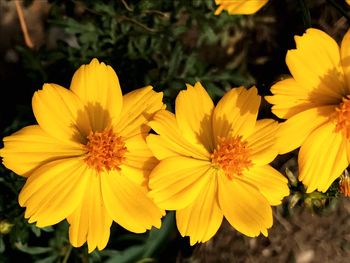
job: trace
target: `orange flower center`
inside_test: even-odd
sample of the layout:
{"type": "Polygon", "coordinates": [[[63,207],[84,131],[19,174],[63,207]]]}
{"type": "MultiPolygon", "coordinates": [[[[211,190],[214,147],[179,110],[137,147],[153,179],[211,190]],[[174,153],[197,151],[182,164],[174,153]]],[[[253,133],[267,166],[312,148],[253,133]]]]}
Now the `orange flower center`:
{"type": "Polygon", "coordinates": [[[106,129],[101,132],[91,132],[88,137],[87,136],[88,141],[85,147],[87,151],[86,158],[84,159],[88,166],[100,172],[104,169],[107,171],[114,169],[120,171],[120,166],[125,159],[125,154],[127,150],[124,142],[121,137],[114,133],[112,129],[106,129]]]}
{"type": "Polygon", "coordinates": [[[242,140],[242,136],[237,136],[232,138],[219,138],[217,147],[211,155],[211,158],[213,167],[222,169],[225,173],[228,178],[232,179],[235,174],[241,176],[244,170],[252,166],[252,162],[250,159],[250,152],[246,141],[242,140]]]}
{"type": "Polygon", "coordinates": [[[336,128],[336,132],[342,132],[347,139],[349,139],[350,135],[350,102],[349,95],[347,98],[343,98],[343,102],[336,108],[336,122],[337,120],[336,128]]]}

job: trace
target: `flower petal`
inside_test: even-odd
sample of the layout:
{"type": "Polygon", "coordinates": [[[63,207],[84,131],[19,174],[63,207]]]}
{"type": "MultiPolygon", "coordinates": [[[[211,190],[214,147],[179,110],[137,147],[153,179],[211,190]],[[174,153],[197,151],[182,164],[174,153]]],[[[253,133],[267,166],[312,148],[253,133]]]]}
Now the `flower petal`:
{"type": "Polygon", "coordinates": [[[338,45],[330,36],[323,32],[323,31],[311,28],[306,31],[302,36],[296,36],[295,39],[297,48],[294,50],[289,50],[286,56],[286,62],[292,75],[297,82],[311,93],[311,99],[326,104],[333,104],[339,102],[344,95],[346,95],[346,89],[343,70],[342,69],[340,61],[340,53],[338,45]]]}
{"type": "Polygon", "coordinates": [[[200,159],[206,160],[210,158],[210,155],[203,145],[197,144],[190,142],[183,137],[182,133],[177,124],[176,119],[174,114],[168,111],[164,110],[159,110],[155,115],[153,119],[149,124],[153,130],[161,136],[150,135],[147,139],[147,143],[150,148],[157,159],[161,160],[168,157],[175,156],[191,156],[195,158],[200,159]]]}
{"type": "Polygon", "coordinates": [[[279,205],[284,197],[289,195],[288,180],[280,173],[269,165],[263,166],[255,166],[244,172],[244,176],[241,178],[257,188],[261,192],[271,205],[279,205]]]}
{"type": "Polygon", "coordinates": [[[271,92],[274,96],[266,96],[265,99],[271,104],[273,104],[272,108],[272,112],[278,117],[283,119],[287,119],[302,111],[321,105],[323,103],[318,101],[312,100],[312,93],[307,89],[301,86],[296,80],[292,78],[288,78],[280,81],[275,84],[271,87],[271,92]]]}
{"type": "Polygon", "coordinates": [[[45,84],[42,90],[35,92],[32,100],[33,112],[41,128],[48,134],[54,137],[60,141],[64,141],[75,142],[79,144],[83,142],[91,131],[90,123],[86,112],[83,105],[77,96],[69,90],[54,84],[45,84]]]}
{"type": "Polygon", "coordinates": [[[72,213],[80,203],[87,187],[86,166],[81,158],[71,158],[54,161],[40,167],[31,174],[20,193],[19,198],[19,202],[22,207],[26,207],[25,217],[28,218],[30,223],[37,221],[37,227],[43,227],[56,224],[64,219],[72,213]]]}
{"type": "Polygon", "coordinates": [[[93,59],[88,65],[83,65],[75,72],[71,83],[70,88],[82,101],[89,116],[93,131],[101,131],[112,124],[117,122],[122,108],[123,100],[118,78],[114,70],[109,66],[99,62],[97,59],[93,59]]]}
{"type": "Polygon", "coordinates": [[[152,201],[147,195],[146,189],[136,184],[124,176],[116,172],[103,173],[101,177],[103,199],[107,210],[112,219],[127,230],[137,233],[142,233],[154,226],[159,228],[161,224],[161,218],[164,214],[152,201]]]}
{"type": "Polygon", "coordinates": [[[232,89],[223,96],[215,108],[213,116],[213,129],[214,139],[216,140],[220,137],[233,137],[237,135],[241,136],[245,138],[251,134],[254,129],[260,104],[261,98],[257,93],[257,89],[254,87],[247,89],[241,87],[232,89]]]}
{"type": "Polygon", "coordinates": [[[146,133],[151,129],[147,124],[149,120],[153,117],[154,113],[161,109],[166,108],[162,101],[163,96],[163,92],[154,92],[152,86],[147,86],[147,87],[135,90],[123,96],[123,108],[118,122],[115,126],[116,131],[122,136],[126,138],[142,133],[146,133]]]}
{"type": "Polygon", "coordinates": [[[305,140],[310,134],[312,132],[320,126],[329,120],[336,106],[323,106],[309,109],[299,113],[289,119],[280,125],[278,132],[278,137],[277,144],[279,147],[280,155],[291,151],[297,148],[302,145],[305,140]]]}
{"type": "Polygon", "coordinates": [[[68,216],[67,219],[70,225],[69,230],[69,237],[71,244],[75,247],[81,247],[87,240],[88,246],[88,252],[91,253],[97,246],[100,251],[107,245],[110,234],[110,228],[112,221],[106,210],[102,197],[100,179],[100,175],[96,174],[95,170],[89,169],[85,175],[88,179],[88,186],[85,191],[83,199],[80,204],[71,215],[68,216]]]}
{"type": "Polygon", "coordinates": [[[190,236],[190,244],[193,245],[198,242],[205,242],[215,235],[221,224],[222,223],[223,215],[218,205],[217,200],[217,183],[216,174],[212,173],[208,182],[203,188],[197,197],[190,205],[183,209],[176,211],[176,220],[178,229],[182,236],[190,236]]]}
{"type": "Polygon", "coordinates": [[[271,207],[266,198],[260,193],[258,189],[250,184],[243,181],[238,178],[234,178],[233,180],[229,180],[225,175],[218,175],[218,181],[219,185],[218,190],[218,196],[219,204],[224,215],[231,225],[240,232],[250,237],[258,236],[260,233],[267,234],[267,229],[271,227],[273,220],[271,207]]]}
{"type": "Polygon", "coordinates": [[[154,157],[151,151],[145,142],[144,135],[139,134],[125,140],[125,143],[127,150],[125,157],[126,158],[122,165],[120,166],[122,175],[126,176],[130,180],[140,185],[146,185],[148,182],[148,177],[153,168],[157,165],[159,161],[154,157]]]}
{"type": "Polygon", "coordinates": [[[273,120],[269,119],[264,119],[262,120],[258,120],[254,129],[253,133],[247,138],[248,146],[250,150],[251,157],[252,161],[255,165],[262,165],[270,163],[277,156],[278,152],[278,146],[276,145],[277,139],[276,134],[278,130],[279,126],[277,122],[273,120]]]}
{"type": "Polygon", "coordinates": [[[3,157],[3,164],[8,168],[20,175],[27,176],[35,169],[51,161],[77,156],[83,155],[85,152],[83,145],[79,145],[75,143],[65,142],[64,143],[47,134],[37,125],[31,125],[33,126],[28,126],[18,131],[10,136],[4,138],[4,148],[0,150],[0,156],[3,157]]]}
{"type": "Polygon", "coordinates": [[[187,140],[196,144],[200,144],[204,145],[209,152],[213,152],[214,146],[212,131],[212,114],[214,107],[214,105],[210,97],[206,91],[201,84],[197,82],[194,87],[188,84],[186,85],[188,90],[182,90],[176,98],[175,105],[176,119],[179,127],[182,132],[182,134],[187,140]]]}
{"type": "Polygon", "coordinates": [[[227,10],[228,13],[232,15],[236,14],[247,15],[253,14],[255,13],[263,7],[268,1],[269,0],[248,0],[250,1],[244,0],[215,0],[215,4],[220,5],[216,11],[215,10],[215,15],[221,14],[222,10],[227,10]]]}
{"type": "Polygon", "coordinates": [[[209,162],[186,157],[172,157],[161,161],[153,170],[150,176],[149,185],[151,191],[149,194],[158,206],[164,209],[171,210],[175,210],[184,208],[193,202],[203,188],[208,182],[211,171],[209,162]]]}
{"type": "Polygon", "coordinates": [[[341,62],[344,72],[344,74],[347,86],[346,84],[346,86],[348,90],[348,95],[350,92],[350,30],[348,30],[344,36],[341,45],[341,62]]]}
{"type": "Polygon", "coordinates": [[[309,136],[301,147],[298,160],[299,166],[299,180],[302,181],[307,188],[307,193],[313,192],[316,189],[322,192],[326,191],[336,178],[338,178],[348,165],[346,149],[346,142],[341,133],[335,132],[335,124],[331,122],[327,122],[312,133],[309,136]]]}

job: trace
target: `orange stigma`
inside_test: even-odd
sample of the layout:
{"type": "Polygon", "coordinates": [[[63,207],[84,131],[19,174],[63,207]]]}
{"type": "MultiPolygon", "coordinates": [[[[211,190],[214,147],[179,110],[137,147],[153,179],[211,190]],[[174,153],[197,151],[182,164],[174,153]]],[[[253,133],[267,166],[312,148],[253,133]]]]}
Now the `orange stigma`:
{"type": "Polygon", "coordinates": [[[217,146],[213,153],[211,154],[211,158],[213,167],[222,169],[225,173],[228,178],[232,179],[235,174],[241,176],[244,170],[252,166],[252,162],[250,159],[250,152],[246,141],[242,140],[242,136],[237,136],[232,138],[219,138],[217,146]]]}
{"type": "Polygon", "coordinates": [[[121,137],[114,133],[112,129],[106,129],[101,132],[91,132],[88,137],[87,136],[88,141],[85,147],[87,151],[86,158],[84,159],[88,166],[100,172],[103,170],[109,171],[114,169],[120,171],[120,166],[125,159],[124,156],[127,150],[126,146],[121,137]]]}
{"type": "Polygon", "coordinates": [[[350,102],[349,95],[347,98],[343,98],[343,102],[336,108],[336,122],[337,120],[336,127],[336,132],[342,132],[344,136],[348,139],[350,138],[350,102]]]}

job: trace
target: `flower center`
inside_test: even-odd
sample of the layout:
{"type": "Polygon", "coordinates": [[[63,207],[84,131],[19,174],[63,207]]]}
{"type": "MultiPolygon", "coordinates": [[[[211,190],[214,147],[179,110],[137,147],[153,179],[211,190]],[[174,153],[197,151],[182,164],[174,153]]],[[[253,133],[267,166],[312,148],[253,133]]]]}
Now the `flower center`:
{"type": "Polygon", "coordinates": [[[342,132],[347,139],[349,139],[350,135],[350,102],[349,95],[347,98],[343,98],[343,102],[336,108],[336,122],[337,120],[336,128],[336,132],[342,132]]]}
{"type": "Polygon", "coordinates": [[[87,136],[88,141],[85,147],[87,151],[86,158],[84,159],[88,166],[100,172],[104,169],[107,171],[114,169],[120,171],[120,166],[125,159],[125,154],[127,149],[123,141],[121,136],[119,136],[112,131],[112,129],[106,129],[101,132],[92,132],[87,136]]]}
{"type": "Polygon", "coordinates": [[[252,166],[252,162],[250,159],[250,152],[246,141],[242,140],[242,136],[237,136],[232,138],[219,138],[217,147],[211,155],[211,158],[213,167],[218,168],[223,170],[228,178],[232,179],[235,174],[241,176],[244,170],[252,166]]]}

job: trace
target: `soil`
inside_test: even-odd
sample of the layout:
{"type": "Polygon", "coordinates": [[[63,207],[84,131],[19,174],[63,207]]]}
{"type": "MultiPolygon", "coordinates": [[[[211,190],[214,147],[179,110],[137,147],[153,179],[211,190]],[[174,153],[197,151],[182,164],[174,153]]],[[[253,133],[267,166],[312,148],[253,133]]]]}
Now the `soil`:
{"type": "Polygon", "coordinates": [[[227,263],[235,262],[240,263],[271,262],[310,263],[323,262],[340,263],[349,262],[350,256],[350,198],[338,200],[340,201],[326,212],[320,215],[314,214],[304,207],[294,208],[293,213],[289,218],[285,218],[280,215],[279,209],[275,209],[274,214],[274,224],[270,231],[267,238],[260,236],[256,238],[248,238],[233,229],[228,222],[224,222],[220,229],[213,239],[195,249],[191,262],[212,263],[227,263]]]}

